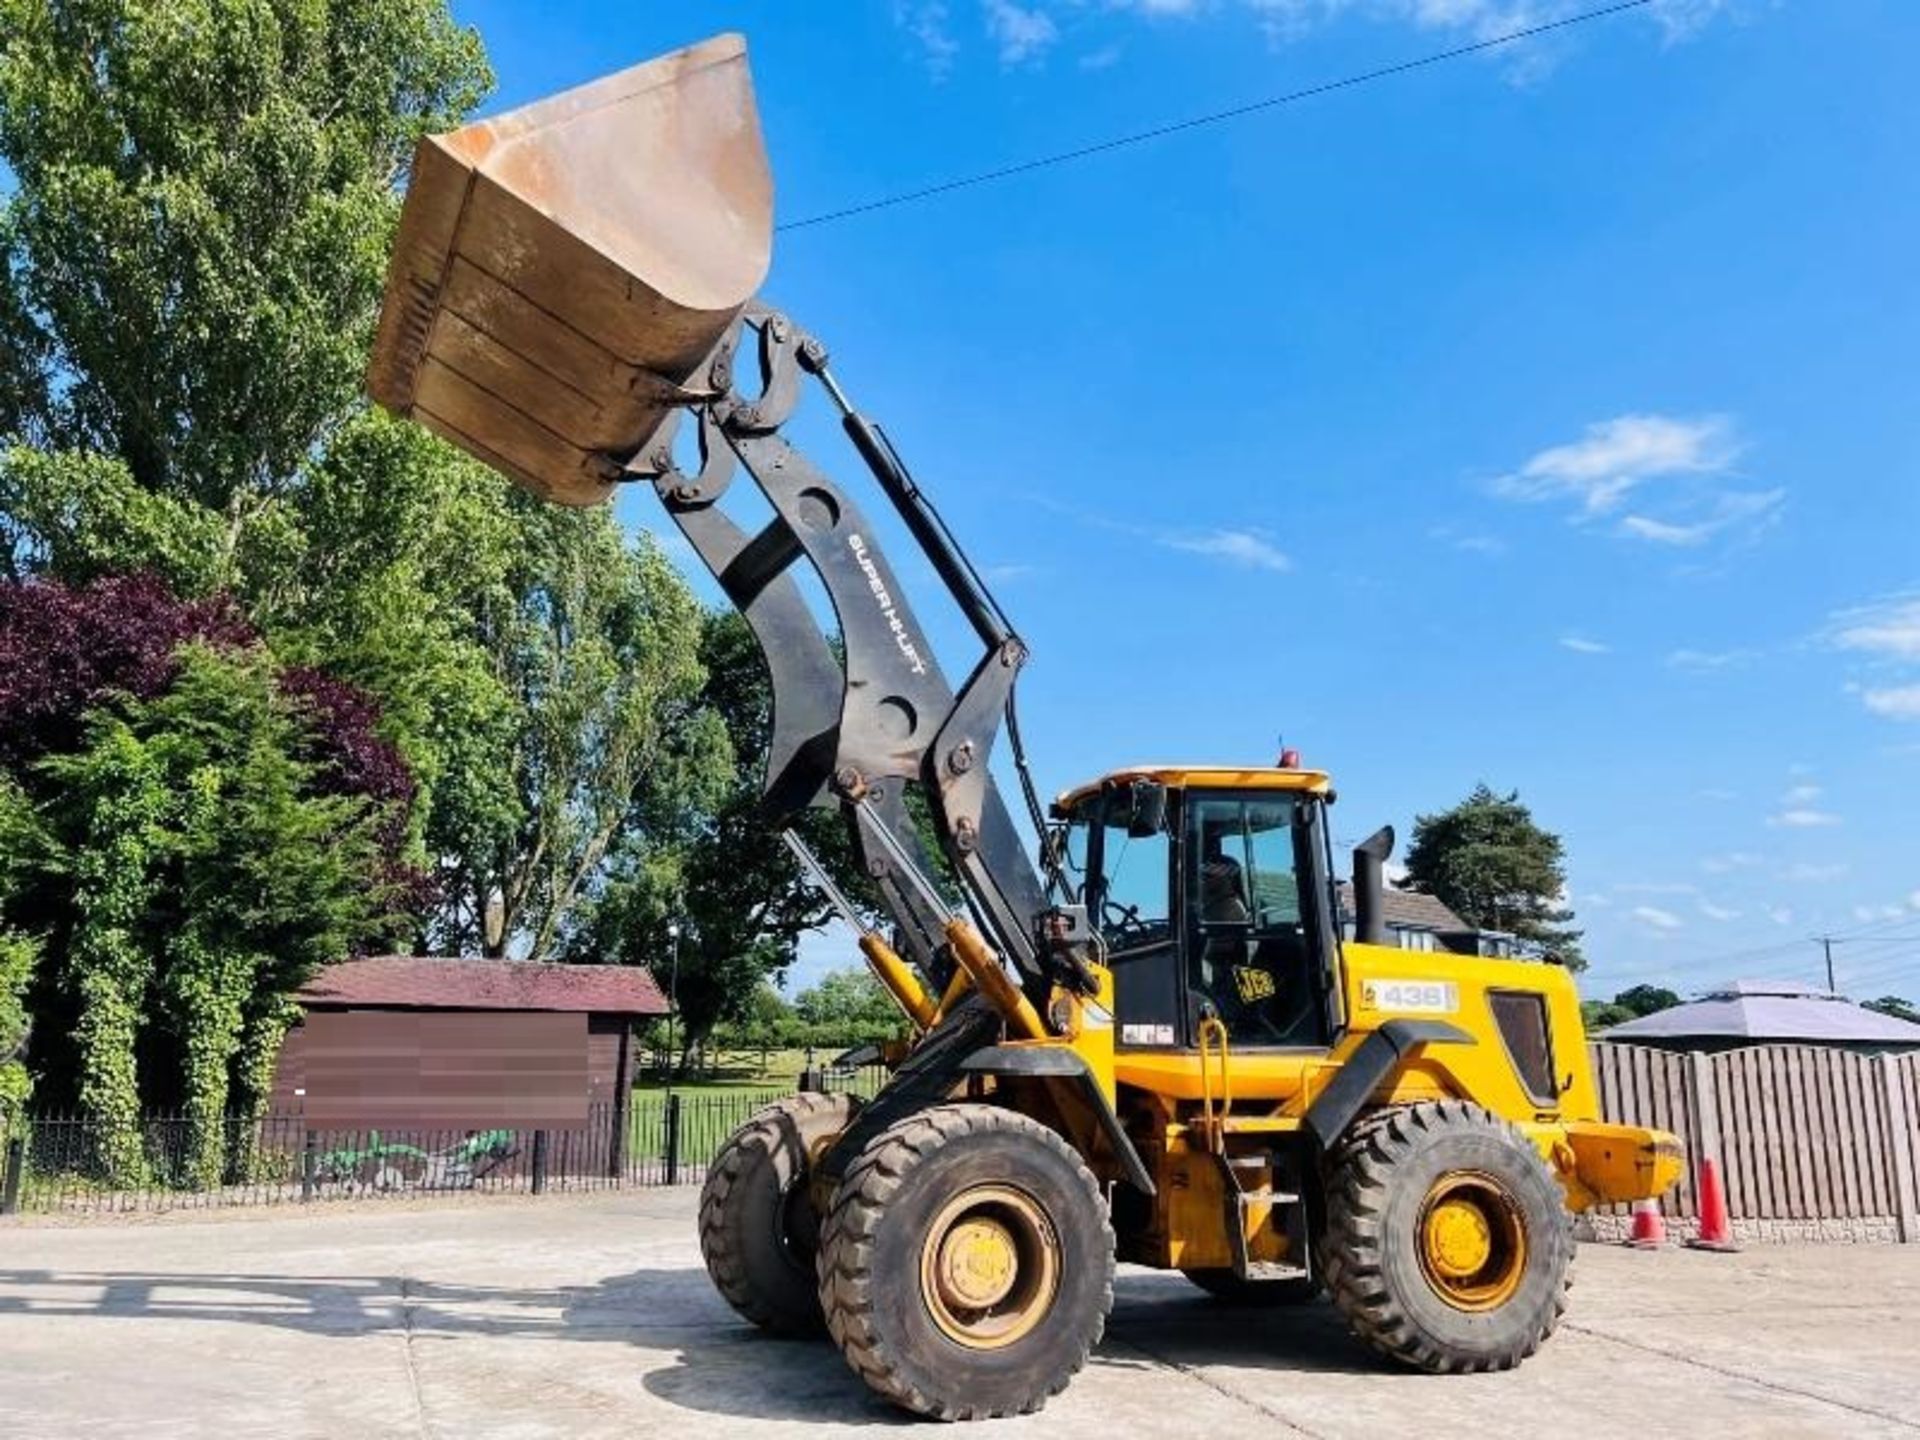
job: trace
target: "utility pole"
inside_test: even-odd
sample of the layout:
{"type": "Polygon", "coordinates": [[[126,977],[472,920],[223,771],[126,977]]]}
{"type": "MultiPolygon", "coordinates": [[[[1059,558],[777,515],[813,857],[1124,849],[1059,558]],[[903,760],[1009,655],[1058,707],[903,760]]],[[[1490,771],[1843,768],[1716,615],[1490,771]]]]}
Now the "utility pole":
{"type": "Polygon", "coordinates": [[[1836,938],[1825,934],[1813,938],[1822,945],[1825,961],[1827,987],[1830,993],[1837,993],[1832,948],[1836,938]]]}

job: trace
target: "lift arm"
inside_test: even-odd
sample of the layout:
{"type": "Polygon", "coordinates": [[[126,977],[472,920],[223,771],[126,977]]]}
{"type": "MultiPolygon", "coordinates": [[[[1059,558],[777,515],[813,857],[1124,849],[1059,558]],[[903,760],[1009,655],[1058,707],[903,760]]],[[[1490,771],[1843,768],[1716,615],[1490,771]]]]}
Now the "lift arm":
{"type": "Polygon", "coordinates": [[[760,641],[772,677],[774,722],[765,789],[766,812],[778,823],[815,804],[837,804],[908,953],[937,989],[949,984],[957,958],[948,914],[926,877],[930,869],[905,802],[909,784],[922,786],[938,841],[989,944],[1015,967],[1026,994],[1043,1001],[1049,980],[1078,981],[1073,965],[1060,975],[1039,930],[1049,897],[987,763],[1005,718],[1025,801],[1037,830],[1045,826],[1013,724],[1014,685],[1028,652],[881,428],[854,408],[830,371],[826,348],[777,311],[749,307],[684,387],[689,396],[633,456],[609,464],[608,479],[649,481],[680,529],[760,641]],[[843,487],[781,434],[809,382],[829,397],[851,442],[979,639],[982,651],[955,690],[863,510],[843,487]],[[742,470],[773,508],[773,518],[750,535],[721,506],[742,470]],[[794,571],[803,558],[822,581],[838,622],[843,654],[836,653],[802,597],[794,571]],[[676,431],[684,422],[697,426],[699,470],[689,475],[675,463],[676,431]],[[752,399],[734,381],[739,363],[753,364],[759,384],[752,399]]]}

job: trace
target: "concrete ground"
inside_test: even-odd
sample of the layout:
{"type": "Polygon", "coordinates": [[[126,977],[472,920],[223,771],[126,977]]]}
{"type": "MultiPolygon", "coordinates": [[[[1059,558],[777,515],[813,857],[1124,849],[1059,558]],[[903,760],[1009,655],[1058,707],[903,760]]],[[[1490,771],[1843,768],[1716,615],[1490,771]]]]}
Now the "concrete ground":
{"type": "MultiPolygon", "coordinates": [[[[28,1437],[214,1436],[745,1437],[817,1436],[911,1423],[867,1394],[829,1345],[768,1340],[738,1321],[708,1286],[692,1236],[693,1193],[687,1190],[238,1214],[68,1226],[0,1225],[0,1435],[28,1437]]],[[[1381,1367],[1349,1340],[1329,1306],[1256,1315],[1218,1308],[1176,1276],[1123,1271],[1107,1339],[1078,1381],[1041,1416],[996,1424],[992,1435],[1110,1440],[1235,1434],[1345,1436],[1712,1436],[1911,1435],[1920,1430],[1920,1247],[1757,1248],[1734,1256],[1585,1247],[1568,1322],[1537,1358],[1513,1374],[1435,1379],[1381,1367]]]]}

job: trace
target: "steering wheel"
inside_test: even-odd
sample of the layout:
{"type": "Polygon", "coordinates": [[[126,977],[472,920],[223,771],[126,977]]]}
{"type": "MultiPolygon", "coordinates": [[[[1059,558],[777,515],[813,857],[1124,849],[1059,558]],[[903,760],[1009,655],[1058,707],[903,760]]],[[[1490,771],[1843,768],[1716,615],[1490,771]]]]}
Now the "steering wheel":
{"type": "Polygon", "coordinates": [[[1148,925],[1140,916],[1138,905],[1131,905],[1108,898],[1103,898],[1101,909],[1102,924],[1111,928],[1121,937],[1146,933],[1148,925]]]}

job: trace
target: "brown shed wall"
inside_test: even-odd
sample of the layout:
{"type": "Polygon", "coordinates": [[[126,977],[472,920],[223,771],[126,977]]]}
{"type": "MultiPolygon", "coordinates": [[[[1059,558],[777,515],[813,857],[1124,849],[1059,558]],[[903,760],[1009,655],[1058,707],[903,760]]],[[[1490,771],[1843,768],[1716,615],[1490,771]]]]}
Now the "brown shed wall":
{"type": "Polygon", "coordinates": [[[612,1099],[613,1064],[605,1066],[605,1092],[593,1085],[589,1017],[583,1014],[499,1011],[412,1011],[346,1009],[311,1011],[284,1046],[276,1083],[275,1106],[303,1112],[309,1124],[340,1128],[398,1130],[497,1126],[523,1128],[580,1126],[585,1120],[590,1099],[612,1099]]]}

